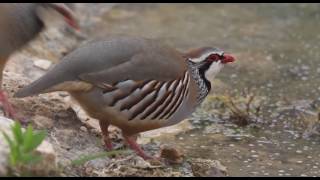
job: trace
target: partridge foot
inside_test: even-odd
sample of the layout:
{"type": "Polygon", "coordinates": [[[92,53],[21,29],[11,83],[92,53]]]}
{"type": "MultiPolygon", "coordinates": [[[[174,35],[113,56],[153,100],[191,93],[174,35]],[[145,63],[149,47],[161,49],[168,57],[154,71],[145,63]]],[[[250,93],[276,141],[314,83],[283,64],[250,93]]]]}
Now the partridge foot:
{"type": "Polygon", "coordinates": [[[112,143],[109,137],[109,132],[108,130],[109,124],[106,123],[102,121],[99,121],[99,123],[102,133],[102,137],[104,141],[105,146],[107,151],[112,151],[113,148],[112,143]]]}
{"type": "Polygon", "coordinates": [[[124,138],[126,142],[127,142],[131,149],[133,149],[137,154],[138,155],[144,159],[144,160],[153,159],[159,159],[154,157],[153,157],[146,154],[137,143],[135,139],[134,138],[129,136],[123,135],[124,138]]]}

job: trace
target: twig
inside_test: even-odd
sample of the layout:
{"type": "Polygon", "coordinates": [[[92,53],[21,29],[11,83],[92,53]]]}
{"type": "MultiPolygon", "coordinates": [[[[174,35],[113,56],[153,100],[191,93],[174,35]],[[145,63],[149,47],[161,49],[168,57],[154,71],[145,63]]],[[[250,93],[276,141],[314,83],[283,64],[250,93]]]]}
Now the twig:
{"type": "Polygon", "coordinates": [[[246,104],[246,108],[247,106],[246,110],[248,117],[250,114],[250,106],[255,97],[254,95],[253,95],[249,97],[249,100],[246,104]]]}

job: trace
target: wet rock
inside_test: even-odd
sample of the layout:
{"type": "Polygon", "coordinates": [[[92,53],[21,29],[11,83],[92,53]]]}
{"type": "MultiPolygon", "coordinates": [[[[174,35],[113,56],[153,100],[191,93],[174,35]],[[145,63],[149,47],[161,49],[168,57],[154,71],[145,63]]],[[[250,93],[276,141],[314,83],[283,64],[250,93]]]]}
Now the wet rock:
{"type": "Polygon", "coordinates": [[[196,158],[198,159],[193,159],[189,160],[194,176],[201,177],[222,177],[227,176],[227,168],[220,163],[219,161],[215,160],[206,159],[196,158]]]}

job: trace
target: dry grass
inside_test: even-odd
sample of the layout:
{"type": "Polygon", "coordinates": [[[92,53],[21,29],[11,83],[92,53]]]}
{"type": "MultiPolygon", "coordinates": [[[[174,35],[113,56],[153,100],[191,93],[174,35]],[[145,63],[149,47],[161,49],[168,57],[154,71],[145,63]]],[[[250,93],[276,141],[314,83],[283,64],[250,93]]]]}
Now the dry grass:
{"type": "Polygon", "coordinates": [[[212,95],[208,97],[208,100],[204,106],[208,106],[208,102],[209,103],[219,104],[219,107],[213,107],[218,109],[218,113],[223,116],[227,115],[229,117],[228,119],[234,123],[239,126],[246,126],[254,122],[258,119],[262,117],[261,116],[262,103],[264,99],[249,90],[246,91],[244,91],[238,95],[232,95],[228,93],[225,95],[212,95]]]}
{"type": "Polygon", "coordinates": [[[303,133],[303,137],[305,138],[309,138],[315,136],[320,136],[320,109],[312,116],[308,116],[302,115],[303,124],[305,129],[303,133]]]}

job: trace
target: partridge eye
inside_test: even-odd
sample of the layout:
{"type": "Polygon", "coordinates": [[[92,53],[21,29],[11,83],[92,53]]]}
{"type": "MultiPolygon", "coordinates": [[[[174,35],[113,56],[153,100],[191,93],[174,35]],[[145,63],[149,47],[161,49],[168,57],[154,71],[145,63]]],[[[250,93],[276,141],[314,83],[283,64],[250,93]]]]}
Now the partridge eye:
{"type": "Polygon", "coordinates": [[[216,61],[220,59],[218,55],[217,54],[214,54],[210,55],[208,59],[212,61],[216,61]]]}

